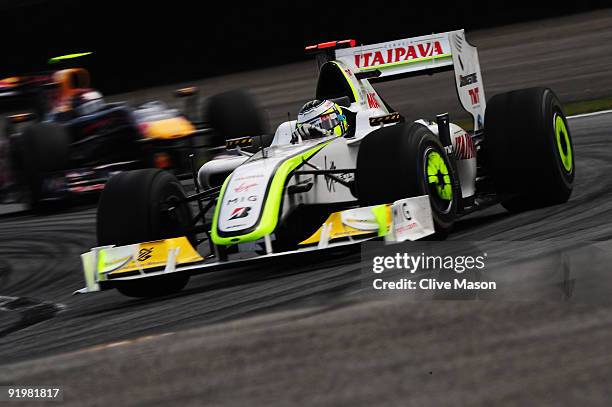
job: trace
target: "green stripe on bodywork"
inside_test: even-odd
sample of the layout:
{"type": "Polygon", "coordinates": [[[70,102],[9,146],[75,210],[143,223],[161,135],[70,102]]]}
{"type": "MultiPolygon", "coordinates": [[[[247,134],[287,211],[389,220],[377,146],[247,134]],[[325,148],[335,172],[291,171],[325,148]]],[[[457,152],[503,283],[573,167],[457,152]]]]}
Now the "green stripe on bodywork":
{"type": "Polygon", "coordinates": [[[425,57],[413,59],[405,61],[383,64],[360,69],[360,71],[368,71],[372,70],[389,68],[403,65],[422,62],[440,59],[446,58],[450,58],[452,54],[440,54],[440,55],[425,57]]]}
{"type": "Polygon", "coordinates": [[[99,250],[98,253],[98,257],[96,267],[96,273],[97,275],[101,275],[102,270],[104,269],[106,254],[104,250],[99,250]]]}
{"type": "Polygon", "coordinates": [[[378,236],[380,237],[384,236],[388,233],[387,218],[387,205],[378,205],[371,208],[372,213],[373,213],[378,224],[378,236]]]}
{"type": "Polygon", "coordinates": [[[318,145],[307,151],[285,160],[276,171],[267,193],[263,210],[259,223],[253,231],[247,234],[227,237],[221,237],[218,233],[218,222],[220,210],[226,188],[231,178],[231,175],[226,178],[219,195],[219,199],[216,206],[212,224],[211,237],[214,244],[224,246],[254,241],[272,233],[276,228],[285,185],[287,178],[291,172],[323,148],[334,140],[331,140],[318,145]]]}

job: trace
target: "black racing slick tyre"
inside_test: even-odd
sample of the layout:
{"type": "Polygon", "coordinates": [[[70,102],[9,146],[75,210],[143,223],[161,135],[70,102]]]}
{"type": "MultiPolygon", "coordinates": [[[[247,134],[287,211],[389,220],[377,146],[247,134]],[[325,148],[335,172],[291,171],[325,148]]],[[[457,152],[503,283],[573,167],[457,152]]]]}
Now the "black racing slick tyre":
{"type": "Polygon", "coordinates": [[[488,102],[485,117],[485,138],[483,146],[484,163],[493,177],[498,195],[504,197],[502,205],[511,212],[528,210],[566,202],[571,195],[575,173],[575,162],[570,131],[560,102],[552,90],[540,87],[513,91],[496,95],[488,102]]]}
{"type": "MultiPolygon", "coordinates": [[[[184,200],[185,194],[183,187],[175,176],[165,171],[157,169],[143,169],[119,173],[112,177],[106,185],[100,198],[97,215],[97,237],[99,245],[125,245],[182,236],[186,236],[195,248],[195,236],[191,226],[192,214],[188,203],[184,200]]],[[[166,276],[161,276],[148,279],[130,281],[117,286],[118,291],[127,296],[134,297],[156,297],[178,292],[184,288],[189,279],[188,275],[178,273],[166,276]]]]}
{"type": "Polygon", "coordinates": [[[244,90],[234,90],[214,95],[208,99],[204,109],[203,116],[210,126],[216,132],[215,136],[220,138],[214,144],[224,144],[226,140],[252,136],[250,137],[260,136],[268,133],[268,127],[263,112],[257,104],[253,96],[244,90]]]}
{"type": "Polygon", "coordinates": [[[66,169],[69,161],[69,149],[70,141],[66,130],[61,126],[55,123],[34,123],[25,128],[22,134],[18,138],[18,145],[16,151],[18,166],[16,170],[21,183],[26,187],[29,208],[36,211],[41,210],[47,207],[43,201],[44,193],[44,181],[46,176],[52,173],[66,169]]]}
{"type": "Polygon", "coordinates": [[[366,206],[393,202],[400,199],[429,194],[436,234],[434,238],[443,239],[448,235],[455,221],[459,196],[452,167],[444,148],[437,137],[426,127],[417,123],[385,127],[375,131],[364,138],[359,149],[356,170],[356,181],[357,193],[361,204],[366,206]]]}

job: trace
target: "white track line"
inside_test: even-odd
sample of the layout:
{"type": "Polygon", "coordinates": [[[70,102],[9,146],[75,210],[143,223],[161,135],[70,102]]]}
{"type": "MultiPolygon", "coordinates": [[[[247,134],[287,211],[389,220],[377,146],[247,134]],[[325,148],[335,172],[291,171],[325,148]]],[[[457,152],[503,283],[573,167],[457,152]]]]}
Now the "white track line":
{"type": "Polygon", "coordinates": [[[604,111],[599,111],[590,113],[580,114],[566,117],[568,118],[566,119],[570,119],[579,118],[593,116],[612,113],[612,110],[602,110],[604,111]]]}

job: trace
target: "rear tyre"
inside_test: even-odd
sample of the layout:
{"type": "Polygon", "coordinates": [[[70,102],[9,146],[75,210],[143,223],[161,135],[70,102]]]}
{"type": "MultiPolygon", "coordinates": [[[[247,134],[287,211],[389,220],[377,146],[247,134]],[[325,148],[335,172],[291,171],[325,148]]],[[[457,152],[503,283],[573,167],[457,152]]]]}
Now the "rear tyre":
{"type": "MultiPolygon", "coordinates": [[[[261,111],[252,95],[245,91],[241,90],[235,90],[214,95],[208,99],[204,109],[203,115],[210,125],[215,131],[215,145],[224,145],[226,140],[251,136],[259,136],[267,134],[268,127],[262,111],[261,111]]],[[[264,138],[264,147],[268,145],[272,141],[270,136],[264,138]]],[[[259,143],[259,138],[254,139],[254,143],[259,143]]]]}
{"type": "Polygon", "coordinates": [[[391,126],[374,131],[363,139],[358,153],[356,173],[357,192],[361,204],[366,206],[393,202],[400,199],[423,195],[429,195],[436,233],[433,238],[444,239],[452,229],[456,216],[459,194],[455,186],[455,175],[444,148],[436,136],[426,127],[417,123],[391,126]]]}
{"type": "MultiPolygon", "coordinates": [[[[195,247],[196,239],[191,226],[192,214],[188,203],[184,201],[185,195],[183,187],[175,176],[165,171],[157,169],[143,169],[119,173],[112,177],[106,185],[100,198],[97,215],[97,236],[99,245],[124,245],[183,236],[186,236],[195,247]]],[[[174,293],[183,289],[189,280],[189,275],[177,274],[130,282],[117,287],[118,291],[127,296],[134,297],[154,297],[174,293]]]]}
{"type": "Polygon", "coordinates": [[[505,208],[512,212],[528,210],[566,202],[571,195],[575,173],[575,166],[572,141],[568,124],[559,101],[553,91],[547,88],[530,88],[496,95],[488,102],[485,117],[485,138],[483,149],[485,164],[493,176],[497,192],[502,196],[508,196],[501,202],[505,208]]]}
{"type": "Polygon", "coordinates": [[[20,181],[26,187],[27,204],[32,210],[39,211],[50,207],[43,201],[44,195],[44,183],[45,177],[54,172],[64,170],[68,167],[69,155],[69,136],[63,127],[55,123],[35,123],[25,128],[21,136],[17,138],[18,145],[15,150],[16,172],[20,181]]]}

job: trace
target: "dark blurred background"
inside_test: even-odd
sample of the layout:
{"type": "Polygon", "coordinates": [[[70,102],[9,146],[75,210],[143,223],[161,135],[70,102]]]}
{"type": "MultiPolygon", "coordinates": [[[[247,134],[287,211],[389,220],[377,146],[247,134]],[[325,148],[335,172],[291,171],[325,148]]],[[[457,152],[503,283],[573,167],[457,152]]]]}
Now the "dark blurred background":
{"type": "Polygon", "coordinates": [[[468,30],[569,14],[609,6],[607,1],[558,2],[554,5],[522,5],[516,1],[462,1],[449,6],[437,1],[421,2],[407,1],[390,3],[382,2],[302,2],[298,4],[271,5],[260,2],[256,5],[242,6],[237,2],[200,2],[201,6],[195,7],[196,2],[180,0],[157,2],[50,0],[1,0],[0,5],[0,39],[2,46],[0,77],[21,73],[49,70],[48,59],[53,56],[84,51],[95,51],[94,55],[83,62],[92,72],[94,85],[107,94],[157,85],[167,84],[306,59],[302,49],[306,44],[333,39],[354,38],[363,43],[368,43],[461,28],[468,30]]]}

